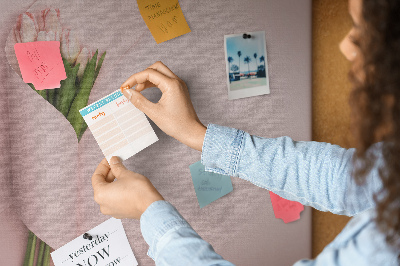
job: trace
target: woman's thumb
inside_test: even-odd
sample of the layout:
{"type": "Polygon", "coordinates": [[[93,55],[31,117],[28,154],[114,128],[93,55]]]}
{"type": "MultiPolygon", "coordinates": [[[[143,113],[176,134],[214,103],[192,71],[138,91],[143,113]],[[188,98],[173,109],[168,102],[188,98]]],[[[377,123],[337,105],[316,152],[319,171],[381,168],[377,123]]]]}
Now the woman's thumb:
{"type": "Polygon", "coordinates": [[[110,160],[110,167],[112,172],[117,179],[122,177],[122,173],[126,170],[128,169],[122,164],[122,160],[118,157],[117,156],[113,156],[110,160]]]}
{"type": "Polygon", "coordinates": [[[151,107],[155,104],[151,102],[139,92],[132,89],[125,89],[123,92],[124,96],[129,99],[132,104],[141,111],[145,113],[146,114],[151,111],[152,108],[151,107]]]}

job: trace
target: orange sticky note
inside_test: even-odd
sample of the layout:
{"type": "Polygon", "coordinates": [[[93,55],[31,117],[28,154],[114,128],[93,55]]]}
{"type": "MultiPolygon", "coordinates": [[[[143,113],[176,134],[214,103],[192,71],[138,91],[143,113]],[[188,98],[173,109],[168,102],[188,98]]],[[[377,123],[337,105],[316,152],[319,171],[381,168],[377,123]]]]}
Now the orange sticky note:
{"type": "Polygon", "coordinates": [[[60,51],[60,41],[37,41],[39,42],[16,43],[14,46],[15,53],[18,61],[24,83],[33,83],[36,90],[60,88],[60,81],[67,78],[60,51]]]}
{"type": "Polygon", "coordinates": [[[139,10],[146,24],[153,36],[156,42],[160,43],[185,34],[191,32],[191,31],[185,19],[179,4],[178,0],[157,0],[153,1],[143,0],[137,0],[139,10]]]}
{"type": "Polygon", "coordinates": [[[270,196],[275,216],[277,219],[281,219],[286,223],[292,222],[297,220],[300,219],[300,213],[304,210],[304,206],[301,203],[287,200],[277,195],[270,191],[270,196]]]}

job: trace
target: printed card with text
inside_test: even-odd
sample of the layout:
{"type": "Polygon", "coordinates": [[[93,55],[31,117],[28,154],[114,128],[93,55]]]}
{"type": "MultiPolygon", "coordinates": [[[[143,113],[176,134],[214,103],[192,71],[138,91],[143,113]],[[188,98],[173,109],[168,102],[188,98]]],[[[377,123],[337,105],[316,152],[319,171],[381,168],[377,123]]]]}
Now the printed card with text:
{"type": "Polygon", "coordinates": [[[145,148],[159,140],[151,126],[144,113],[135,107],[119,90],[110,94],[80,110],[80,112],[101,149],[108,162],[112,156],[117,156],[124,160],[129,158],[145,148]]]}
{"type": "Polygon", "coordinates": [[[55,266],[88,266],[92,265],[101,266],[128,265],[138,266],[137,261],[133,253],[125,233],[121,220],[113,218],[111,218],[87,232],[92,238],[91,240],[83,238],[84,233],[67,244],[51,253],[52,258],[55,266]]]}

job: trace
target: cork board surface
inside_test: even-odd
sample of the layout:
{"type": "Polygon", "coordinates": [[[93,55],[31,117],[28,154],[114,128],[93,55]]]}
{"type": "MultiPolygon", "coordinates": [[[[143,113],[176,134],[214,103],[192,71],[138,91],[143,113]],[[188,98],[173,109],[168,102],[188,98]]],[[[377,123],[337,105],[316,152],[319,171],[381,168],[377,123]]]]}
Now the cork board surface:
{"type": "MultiPolygon", "coordinates": [[[[351,85],[347,77],[350,66],[350,64],[340,52],[339,47],[340,42],[350,29],[352,24],[351,19],[348,13],[348,1],[344,0],[333,1],[325,0],[312,0],[313,13],[312,30],[313,37],[312,42],[313,77],[312,116],[312,132],[314,141],[327,142],[349,148],[353,146],[352,142],[349,136],[350,115],[349,96],[351,89],[351,85]]],[[[323,249],[326,245],[332,241],[343,228],[349,220],[349,217],[322,212],[313,209],[312,216],[312,256],[315,258],[323,249]]]]}
{"type": "MultiPolygon", "coordinates": [[[[350,84],[347,79],[347,73],[349,69],[349,64],[346,60],[340,53],[338,46],[340,41],[351,27],[351,22],[347,10],[347,0],[332,1],[324,0],[312,0],[313,18],[313,37],[312,41],[313,49],[313,89],[312,104],[313,112],[312,119],[313,129],[312,127],[313,140],[334,143],[348,148],[352,146],[347,140],[350,113],[350,109],[348,103],[348,98],[350,91],[350,84]]],[[[313,210],[312,247],[312,256],[316,257],[328,243],[332,241],[350,219],[348,217],[331,214],[313,210]]]]}

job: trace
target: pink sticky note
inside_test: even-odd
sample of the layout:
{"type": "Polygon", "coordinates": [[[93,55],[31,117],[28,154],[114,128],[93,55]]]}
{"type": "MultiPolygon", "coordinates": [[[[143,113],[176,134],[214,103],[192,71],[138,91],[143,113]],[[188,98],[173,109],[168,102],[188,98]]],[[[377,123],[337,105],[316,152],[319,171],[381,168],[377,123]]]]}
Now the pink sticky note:
{"type": "Polygon", "coordinates": [[[67,78],[60,52],[60,41],[39,41],[37,42],[15,43],[14,48],[24,82],[33,84],[37,90],[60,88],[60,81],[67,78]]]}
{"type": "Polygon", "coordinates": [[[304,206],[298,202],[292,201],[287,200],[277,195],[270,191],[270,196],[275,216],[277,219],[281,219],[286,223],[292,222],[297,220],[300,219],[300,213],[304,210],[304,206]]]}

